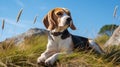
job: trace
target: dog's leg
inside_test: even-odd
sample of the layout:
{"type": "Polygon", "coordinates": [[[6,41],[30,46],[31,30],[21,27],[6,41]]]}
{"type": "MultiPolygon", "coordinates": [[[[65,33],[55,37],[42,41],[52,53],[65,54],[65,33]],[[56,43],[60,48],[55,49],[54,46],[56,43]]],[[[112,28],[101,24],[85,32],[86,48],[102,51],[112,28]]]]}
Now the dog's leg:
{"type": "Polygon", "coordinates": [[[48,41],[47,48],[44,53],[43,52],[39,58],[38,56],[37,63],[41,64],[39,63],[44,63],[46,59],[50,57],[51,56],[56,53],[56,47],[53,47],[56,45],[52,43],[54,42],[48,41]]]}
{"type": "Polygon", "coordinates": [[[47,58],[48,58],[56,52],[46,50],[44,53],[43,52],[39,58],[38,56],[37,63],[44,63],[47,58]]]}
{"type": "Polygon", "coordinates": [[[45,60],[45,64],[48,65],[53,65],[56,61],[57,60],[59,55],[64,55],[68,54],[66,55],[73,53],[73,52],[68,50],[68,51],[57,53],[53,54],[52,56],[45,60]]]}
{"type": "Polygon", "coordinates": [[[64,53],[56,53],[54,54],[50,57],[47,59],[46,58],[45,64],[48,65],[53,65],[57,59],[59,57],[57,56],[64,53]]]}
{"type": "Polygon", "coordinates": [[[90,46],[91,47],[96,51],[101,54],[104,54],[105,53],[97,43],[92,40],[89,40],[90,46]]]}
{"type": "Polygon", "coordinates": [[[48,65],[53,65],[57,59],[59,55],[63,55],[68,53],[56,53],[54,54],[50,57],[47,59],[46,58],[45,64],[48,65]]]}

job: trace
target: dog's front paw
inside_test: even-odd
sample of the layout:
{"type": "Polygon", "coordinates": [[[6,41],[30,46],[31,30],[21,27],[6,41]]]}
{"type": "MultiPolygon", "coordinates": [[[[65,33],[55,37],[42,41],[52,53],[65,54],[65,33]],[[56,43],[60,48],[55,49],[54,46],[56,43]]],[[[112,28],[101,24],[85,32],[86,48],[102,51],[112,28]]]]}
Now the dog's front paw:
{"type": "Polygon", "coordinates": [[[55,58],[51,57],[49,58],[45,61],[45,65],[53,65],[55,62],[55,58]]]}
{"type": "Polygon", "coordinates": [[[40,56],[39,58],[38,56],[37,63],[43,65],[45,61],[45,57],[40,56]]]}

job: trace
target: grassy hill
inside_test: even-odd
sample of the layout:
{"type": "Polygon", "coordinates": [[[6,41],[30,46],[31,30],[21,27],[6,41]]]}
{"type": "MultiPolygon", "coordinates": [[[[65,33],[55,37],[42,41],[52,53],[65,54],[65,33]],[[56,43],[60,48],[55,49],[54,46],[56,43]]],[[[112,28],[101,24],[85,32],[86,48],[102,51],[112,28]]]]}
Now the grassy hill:
{"type": "MultiPolygon", "coordinates": [[[[37,59],[46,48],[47,40],[47,35],[33,35],[33,36],[25,38],[24,42],[22,42],[22,43],[18,45],[14,45],[12,40],[9,43],[3,42],[0,44],[0,67],[37,67],[36,61],[37,59]]],[[[81,51],[83,52],[78,52],[76,51],[72,54],[61,56],[63,55],[59,56],[59,57],[57,62],[55,66],[58,67],[120,67],[120,47],[114,47],[116,46],[105,49],[107,48],[103,48],[107,51],[106,55],[99,55],[95,53],[90,50],[89,52],[81,51]]],[[[96,39],[97,42],[101,44],[105,42],[106,41],[100,41],[102,40],[106,38],[107,37],[100,37],[96,39]]],[[[42,67],[41,65],[40,67],[42,67]]]]}

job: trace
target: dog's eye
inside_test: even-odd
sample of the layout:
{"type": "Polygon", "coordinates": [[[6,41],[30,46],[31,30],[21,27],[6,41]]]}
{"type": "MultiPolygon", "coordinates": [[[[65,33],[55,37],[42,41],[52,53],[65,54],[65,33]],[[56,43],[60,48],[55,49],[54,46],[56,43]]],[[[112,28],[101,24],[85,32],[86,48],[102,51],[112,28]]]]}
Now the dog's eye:
{"type": "Polygon", "coordinates": [[[62,16],[62,13],[60,12],[57,13],[58,16],[62,16]]]}

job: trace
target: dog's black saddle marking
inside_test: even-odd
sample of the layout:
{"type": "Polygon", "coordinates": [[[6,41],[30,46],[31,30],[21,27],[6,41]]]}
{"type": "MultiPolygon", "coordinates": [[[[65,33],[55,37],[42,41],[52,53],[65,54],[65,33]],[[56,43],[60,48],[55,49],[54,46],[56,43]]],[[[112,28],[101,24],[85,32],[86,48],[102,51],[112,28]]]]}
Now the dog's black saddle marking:
{"type": "Polygon", "coordinates": [[[89,43],[88,40],[90,39],[83,37],[74,35],[70,35],[72,36],[73,43],[74,45],[74,49],[82,50],[86,50],[87,48],[87,50],[92,48],[89,47],[89,43]]]}
{"type": "MultiPolygon", "coordinates": [[[[89,47],[89,43],[88,40],[90,39],[83,37],[79,36],[70,34],[68,30],[67,29],[62,32],[53,32],[55,33],[51,32],[53,33],[50,32],[48,33],[54,35],[52,36],[57,36],[61,35],[61,39],[65,39],[71,35],[74,46],[74,49],[82,50],[86,50],[87,48],[87,50],[92,48],[89,47]]],[[[51,36],[51,35],[48,36],[54,41],[52,37],[51,36]]]]}

